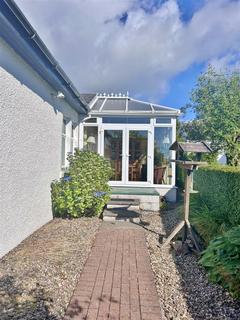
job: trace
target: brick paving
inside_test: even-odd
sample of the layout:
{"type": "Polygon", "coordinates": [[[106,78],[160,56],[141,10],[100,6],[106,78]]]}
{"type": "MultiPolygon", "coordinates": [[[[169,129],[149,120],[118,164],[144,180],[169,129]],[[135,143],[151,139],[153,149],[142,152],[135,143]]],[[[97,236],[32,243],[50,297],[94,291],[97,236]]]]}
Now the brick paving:
{"type": "Polygon", "coordinates": [[[162,319],[160,306],[152,272],[148,251],[145,240],[144,231],[140,228],[132,228],[127,226],[123,228],[108,225],[110,227],[101,227],[96,237],[94,245],[82,272],[66,312],[64,320],[78,320],[82,319],[91,320],[99,319],[144,320],[158,320],[162,319]]]}

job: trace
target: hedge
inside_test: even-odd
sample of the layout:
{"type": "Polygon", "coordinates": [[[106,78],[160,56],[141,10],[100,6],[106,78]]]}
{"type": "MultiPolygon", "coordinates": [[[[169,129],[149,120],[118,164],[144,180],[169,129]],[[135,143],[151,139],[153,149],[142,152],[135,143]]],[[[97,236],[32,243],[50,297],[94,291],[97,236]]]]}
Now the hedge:
{"type": "Polygon", "coordinates": [[[211,166],[207,167],[203,167],[194,173],[194,181],[196,188],[199,192],[200,197],[202,198],[210,210],[218,211],[220,215],[225,217],[230,226],[235,226],[236,224],[240,224],[240,167],[220,166],[211,166]]]}
{"type": "Polygon", "coordinates": [[[240,280],[239,274],[240,262],[240,171],[240,167],[234,167],[218,165],[209,165],[211,166],[202,167],[198,170],[194,172],[194,189],[199,191],[199,194],[191,194],[190,218],[192,222],[205,241],[207,247],[202,256],[200,263],[206,268],[210,281],[218,283],[228,290],[234,297],[239,298],[240,280]]]}
{"type": "Polygon", "coordinates": [[[176,167],[176,186],[182,190],[184,189],[185,182],[186,170],[182,167],[178,165],[176,167]]]}

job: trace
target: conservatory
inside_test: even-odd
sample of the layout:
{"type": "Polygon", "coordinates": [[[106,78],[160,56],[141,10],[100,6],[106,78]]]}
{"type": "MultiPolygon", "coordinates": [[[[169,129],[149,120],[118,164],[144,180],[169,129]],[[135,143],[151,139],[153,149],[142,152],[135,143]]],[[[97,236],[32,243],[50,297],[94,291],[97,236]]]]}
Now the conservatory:
{"type": "Polygon", "coordinates": [[[171,193],[170,198],[175,198],[175,163],[170,161],[175,158],[175,151],[170,151],[169,147],[176,139],[176,119],[180,112],[176,109],[141,101],[122,95],[96,95],[89,104],[90,111],[87,117],[83,119],[80,125],[80,149],[97,152],[109,160],[113,169],[113,174],[110,183],[111,186],[155,188],[162,196],[171,193]]]}

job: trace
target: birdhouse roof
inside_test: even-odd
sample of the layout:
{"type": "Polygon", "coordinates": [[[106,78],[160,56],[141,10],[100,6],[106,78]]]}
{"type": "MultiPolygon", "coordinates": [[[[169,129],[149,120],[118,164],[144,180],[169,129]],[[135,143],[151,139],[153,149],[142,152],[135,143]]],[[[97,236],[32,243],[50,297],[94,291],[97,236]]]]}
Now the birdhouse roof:
{"type": "Polygon", "coordinates": [[[208,153],[212,152],[211,148],[209,147],[207,143],[203,142],[181,142],[175,141],[170,147],[169,149],[171,150],[178,151],[186,152],[203,153],[208,153]]]}

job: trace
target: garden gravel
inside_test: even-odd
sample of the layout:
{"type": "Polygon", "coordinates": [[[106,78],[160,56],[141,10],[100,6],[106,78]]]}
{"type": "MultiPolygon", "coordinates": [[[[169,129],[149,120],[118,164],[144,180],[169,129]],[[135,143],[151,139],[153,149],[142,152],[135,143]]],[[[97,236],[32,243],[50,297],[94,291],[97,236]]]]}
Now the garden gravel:
{"type": "Polygon", "coordinates": [[[206,320],[210,319],[219,320],[240,320],[240,302],[235,300],[224,290],[220,286],[210,283],[203,268],[199,266],[197,256],[190,252],[178,254],[169,246],[163,249],[159,243],[159,234],[166,235],[176,226],[179,220],[178,209],[172,209],[160,214],[152,213],[143,213],[141,220],[143,221],[146,232],[146,238],[151,260],[152,268],[154,272],[157,289],[159,296],[160,302],[165,314],[165,319],[180,320],[190,319],[199,320],[206,320]]]}
{"type": "Polygon", "coordinates": [[[80,218],[71,220],[55,219],[38,230],[26,239],[18,246],[0,260],[0,320],[7,320],[11,319],[18,320],[23,320],[33,319],[35,320],[52,319],[56,320],[61,319],[64,314],[74,289],[77,280],[91,249],[95,235],[101,223],[98,218],[80,218]]]}

